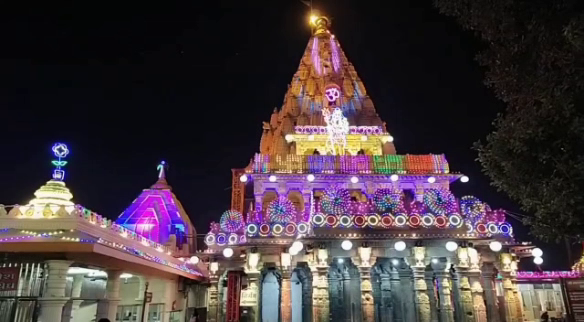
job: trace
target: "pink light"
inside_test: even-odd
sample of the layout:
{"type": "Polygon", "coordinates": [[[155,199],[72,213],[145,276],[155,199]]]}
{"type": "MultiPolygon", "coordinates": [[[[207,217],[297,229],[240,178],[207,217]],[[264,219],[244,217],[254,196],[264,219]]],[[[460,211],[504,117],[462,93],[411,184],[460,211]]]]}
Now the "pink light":
{"type": "Polygon", "coordinates": [[[318,38],[314,37],[312,48],[311,56],[313,65],[318,75],[321,75],[321,66],[319,54],[318,49],[318,38]]]}
{"type": "Polygon", "coordinates": [[[334,35],[331,35],[330,40],[330,41],[332,52],[333,67],[335,72],[338,72],[340,68],[340,60],[339,51],[334,38],[334,35]]]}
{"type": "Polygon", "coordinates": [[[517,278],[524,279],[546,279],[569,278],[578,278],[582,276],[580,272],[574,271],[545,271],[541,272],[533,271],[517,271],[517,278]]]}

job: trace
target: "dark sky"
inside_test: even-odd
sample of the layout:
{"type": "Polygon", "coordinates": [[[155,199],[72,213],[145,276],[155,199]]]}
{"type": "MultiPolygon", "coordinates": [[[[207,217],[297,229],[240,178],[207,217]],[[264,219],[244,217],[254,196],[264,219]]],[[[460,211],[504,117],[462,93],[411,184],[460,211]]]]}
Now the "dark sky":
{"type": "MultiPolygon", "coordinates": [[[[161,1],[77,2],[68,5],[61,2],[49,2],[44,6],[25,4],[15,12],[5,11],[1,16],[2,43],[0,52],[1,166],[0,203],[9,204],[28,202],[34,191],[51,176],[50,148],[55,140],[67,143],[71,150],[66,181],[74,194],[74,201],[110,218],[115,218],[141,192],[157,179],[156,165],[163,159],[170,164],[169,181],[200,233],[207,233],[210,220],[218,220],[221,213],[229,207],[231,168],[243,168],[259,147],[262,121],[268,120],[273,108],[279,106],[310,36],[307,7],[299,1],[192,1],[161,1]]],[[[482,83],[482,71],[473,59],[481,44],[468,32],[463,32],[452,19],[439,14],[430,1],[385,1],[315,0],[313,5],[333,18],[332,28],[348,58],[354,65],[395,141],[398,153],[445,153],[452,169],[467,174],[472,180],[466,184],[457,183],[452,187],[457,195],[473,194],[493,206],[519,211],[517,206],[489,185],[489,181],[481,172],[470,145],[490,133],[492,119],[505,108],[482,83]]],[[[529,238],[519,223],[510,218],[520,240],[529,238]]],[[[543,268],[556,268],[564,265],[547,260],[543,268]]]]}

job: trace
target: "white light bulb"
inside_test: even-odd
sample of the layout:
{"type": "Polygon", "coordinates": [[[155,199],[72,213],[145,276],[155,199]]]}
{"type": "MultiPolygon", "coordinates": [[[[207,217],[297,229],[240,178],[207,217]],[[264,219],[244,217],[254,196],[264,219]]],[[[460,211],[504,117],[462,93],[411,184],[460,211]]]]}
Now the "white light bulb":
{"type": "Polygon", "coordinates": [[[311,182],[315,180],[315,176],[312,174],[308,174],[307,177],[307,181],[311,182]]]}
{"type": "Polygon", "coordinates": [[[246,174],[242,174],[244,175],[241,175],[239,179],[240,179],[241,182],[247,182],[248,180],[248,178],[246,174]]]}
{"type": "Polygon", "coordinates": [[[344,263],[344,259],[343,258],[339,258],[338,257],[337,262],[340,264],[344,263]]]}
{"type": "Polygon", "coordinates": [[[427,180],[428,183],[434,183],[436,180],[436,178],[434,177],[429,177],[427,180]]]}
{"type": "Polygon", "coordinates": [[[293,248],[297,250],[297,252],[301,251],[303,248],[303,243],[300,241],[295,241],[292,245],[291,249],[292,248],[293,248]]]}
{"type": "Polygon", "coordinates": [[[535,257],[542,257],[543,255],[543,251],[539,248],[534,248],[531,253],[535,257]]]}
{"type": "Polygon", "coordinates": [[[400,251],[402,251],[406,249],[406,243],[403,241],[397,241],[394,245],[395,250],[400,251]]]}
{"type": "Polygon", "coordinates": [[[361,137],[361,141],[367,141],[368,139],[369,138],[365,135],[364,135],[362,136],[361,137]]]}
{"type": "Polygon", "coordinates": [[[348,240],[344,240],[341,245],[342,249],[346,251],[351,250],[353,245],[351,241],[348,240]]]}
{"type": "Polygon", "coordinates": [[[543,261],[542,257],[535,257],[533,261],[536,265],[540,265],[544,262],[543,261]]]}
{"type": "Polygon", "coordinates": [[[489,244],[490,249],[495,252],[499,252],[502,248],[502,244],[501,243],[497,241],[494,241],[489,244]]]}
{"type": "Polygon", "coordinates": [[[308,135],[308,140],[310,141],[314,141],[315,138],[314,135],[308,135]]]}
{"type": "Polygon", "coordinates": [[[432,258],[431,261],[432,263],[437,264],[439,262],[437,258],[432,258]]]}
{"type": "Polygon", "coordinates": [[[462,176],[460,179],[460,181],[464,183],[469,182],[469,177],[467,176],[462,176]]]}
{"type": "Polygon", "coordinates": [[[457,250],[458,246],[458,244],[456,242],[450,241],[446,243],[445,246],[448,251],[453,252],[457,250]]]}
{"type": "Polygon", "coordinates": [[[199,258],[196,256],[192,256],[189,261],[192,264],[198,264],[199,262],[199,258]]]}
{"type": "Polygon", "coordinates": [[[390,176],[391,181],[395,181],[394,182],[398,180],[399,180],[399,176],[396,174],[394,174],[390,176]]]}
{"type": "Polygon", "coordinates": [[[396,259],[392,259],[391,263],[392,263],[393,266],[397,266],[399,263],[400,262],[396,259]]]}
{"type": "Polygon", "coordinates": [[[298,254],[300,250],[296,248],[295,249],[293,245],[292,247],[289,248],[289,254],[293,256],[297,255],[298,254]]]}
{"type": "Polygon", "coordinates": [[[228,258],[232,257],[234,252],[233,249],[229,248],[225,248],[223,251],[223,253],[224,257],[228,258]]]}
{"type": "Polygon", "coordinates": [[[274,175],[270,175],[269,177],[269,181],[271,182],[275,182],[277,179],[278,178],[274,175]]]}
{"type": "Polygon", "coordinates": [[[387,136],[387,142],[393,142],[394,140],[393,136],[387,136]]]}
{"type": "Polygon", "coordinates": [[[355,176],[351,177],[350,181],[353,183],[357,183],[359,182],[359,178],[355,176]]]}
{"type": "Polygon", "coordinates": [[[288,135],[285,135],[285,140],[288,142],[292,141],[294,138],[294,136],[290,134],[286,134],[288,135]]]}

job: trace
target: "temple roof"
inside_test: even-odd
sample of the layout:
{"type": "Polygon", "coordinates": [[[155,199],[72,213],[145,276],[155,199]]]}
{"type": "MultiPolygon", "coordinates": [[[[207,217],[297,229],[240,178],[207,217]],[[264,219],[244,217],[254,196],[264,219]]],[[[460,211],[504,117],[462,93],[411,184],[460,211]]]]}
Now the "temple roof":
{"type": "Polygon", "coordinates": [[[260,149],[262,154],[281,154],[294,153],[288,149],[285,138],[286,134],[295,134],[295,126],[326,126],[322,112],[323,104],[326,104],[325,89],[332,85],[336,85],[340,90],[339,104],[350,126],[379,126],[386,132],[385,125],[376,112],[374,105],[355,69],[345,55],[337,38],[329,31],[330,23],[326,17],[320,17],[314,21],[314,32],[308,43],[301,60],[298,69],[294,75],[285,95],[283,104],[280,109],[275,108],[269,122],[264,122],[264,130],[260,149]]]}
{"type": "Polygon", "coordinates": [[[46,184],[40,187],[40,188],[34,192],[35,198],[30,201],[29,204],[35,206],[57,205],[62,206],[73,206],[74,204],[71,200],[73,196],[69,189],[66,187],[65,182],[56,180],[49,180],[46,184]]]}

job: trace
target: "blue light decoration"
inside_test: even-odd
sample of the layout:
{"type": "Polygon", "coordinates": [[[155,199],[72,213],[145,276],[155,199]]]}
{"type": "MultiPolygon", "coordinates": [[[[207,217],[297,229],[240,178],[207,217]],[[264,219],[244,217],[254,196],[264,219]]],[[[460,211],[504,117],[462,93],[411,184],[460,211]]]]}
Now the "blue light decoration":
{"type": "Polygon", "coordinates": [[[52,160],[52,164],[56,167],[54,168],[52,176],[53,180],[60,181],[64,181],[65,176],[65,172],[62,167],[66,166],[68,162],[62,159],[66,158],[69,152],[67,145],[60,143],[55,143],[52,148],[54,156],[58,158],[57,160],[52,160]]]}

